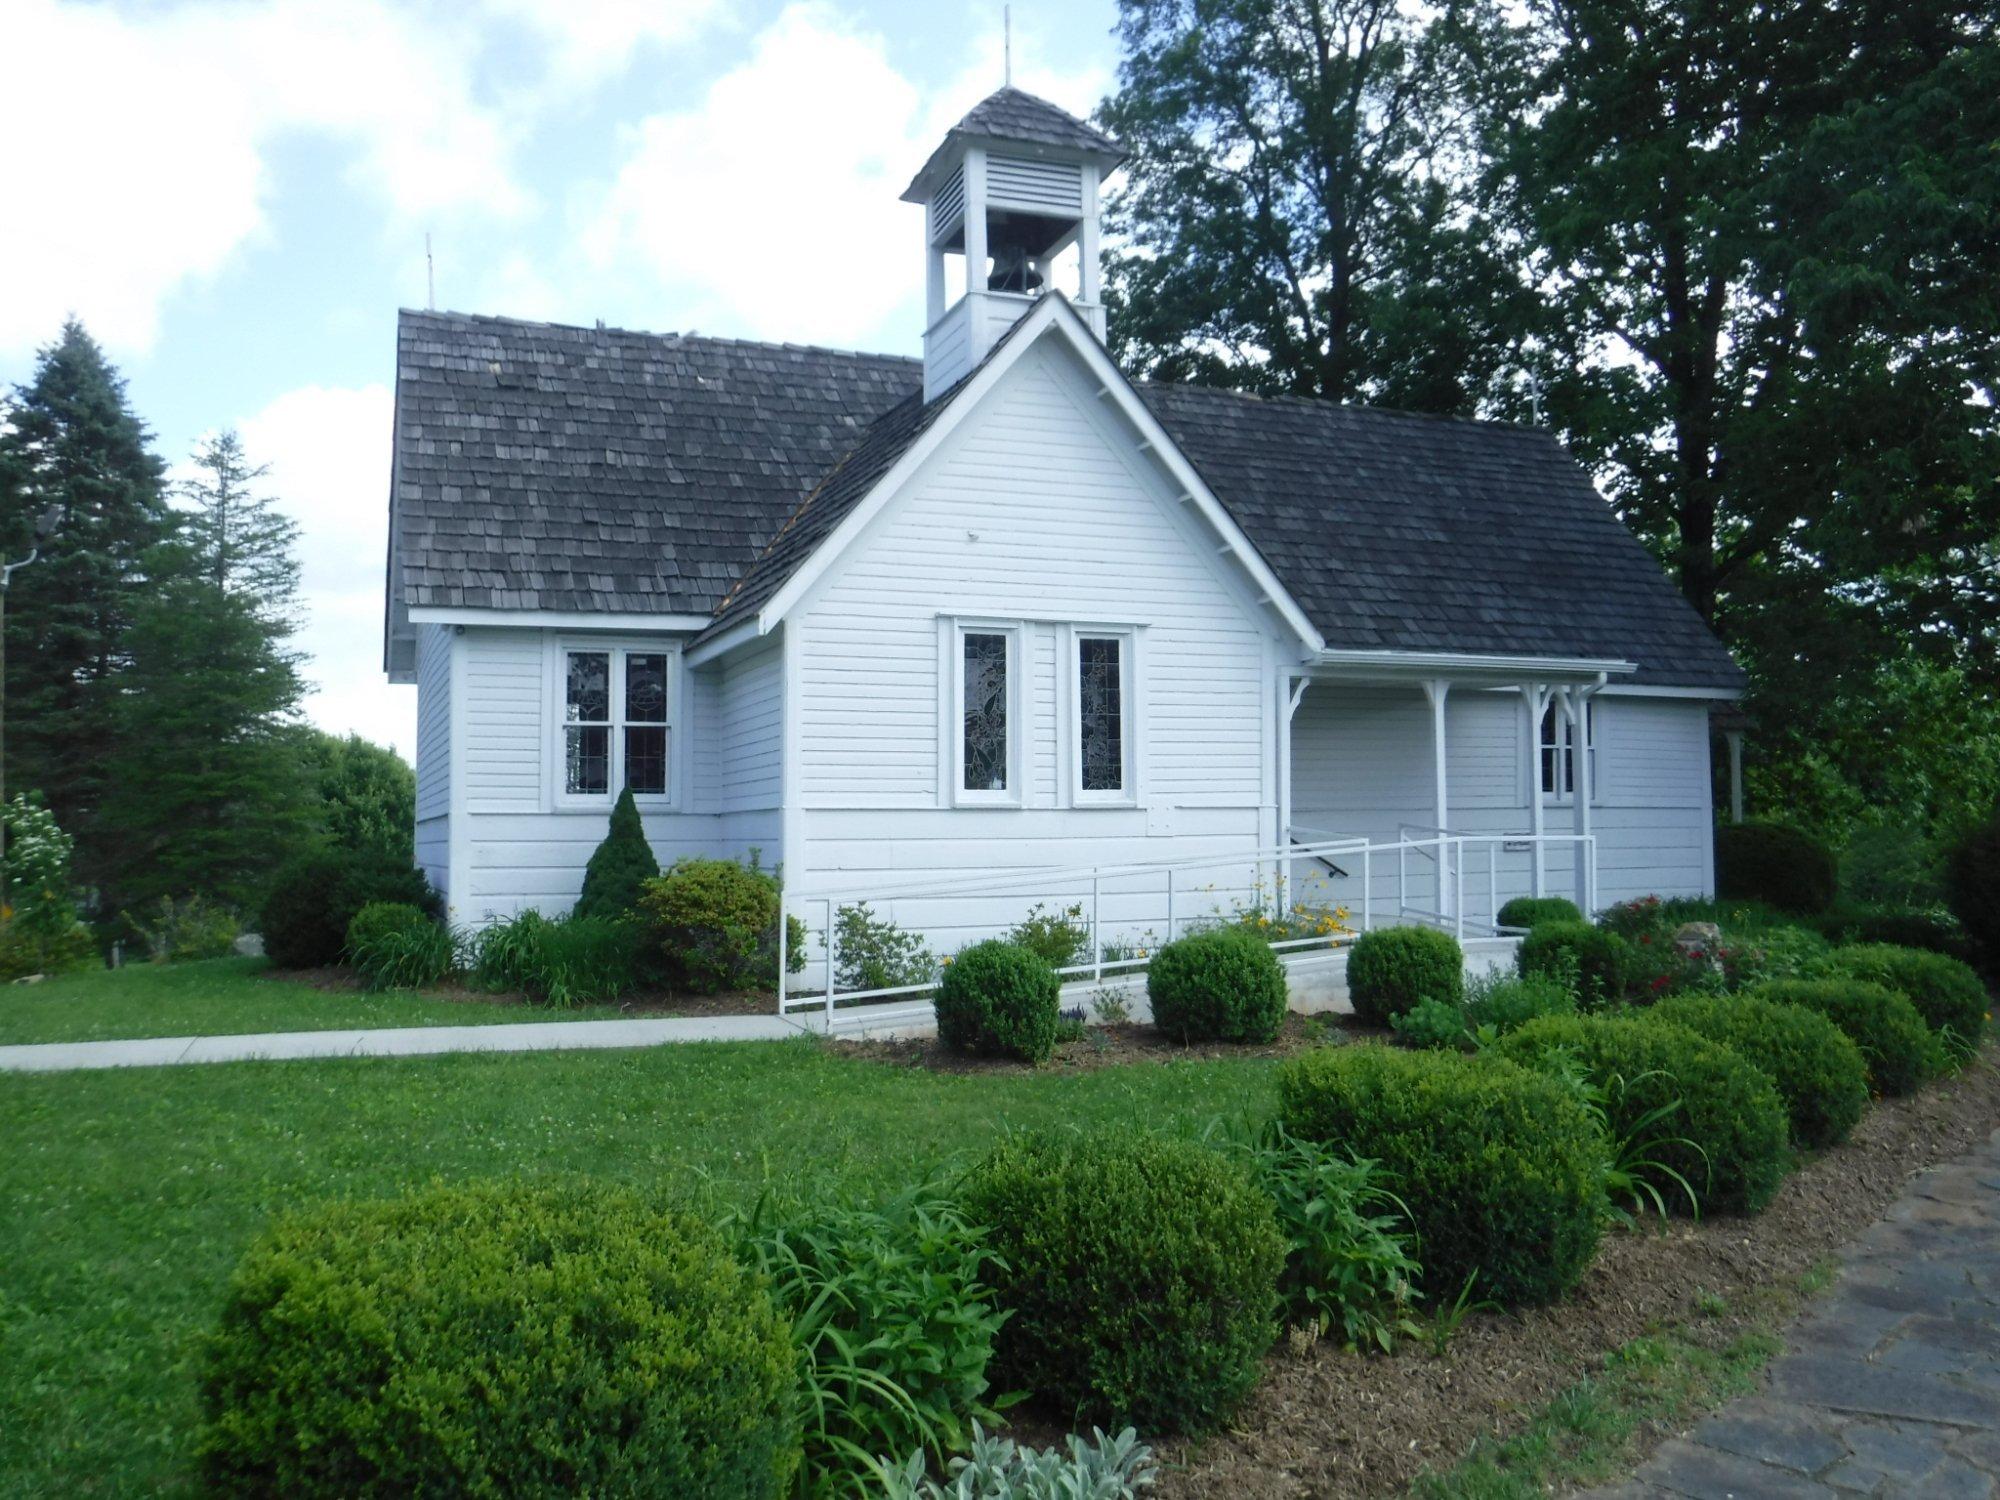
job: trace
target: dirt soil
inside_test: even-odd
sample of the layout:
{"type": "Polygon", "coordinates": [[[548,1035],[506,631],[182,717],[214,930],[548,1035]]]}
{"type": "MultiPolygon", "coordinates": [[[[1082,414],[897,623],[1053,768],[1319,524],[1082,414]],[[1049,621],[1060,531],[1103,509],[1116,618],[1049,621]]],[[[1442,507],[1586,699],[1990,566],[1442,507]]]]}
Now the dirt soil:
{"type": "MultiPolygon", "coordinates": [[[[617,1008],[624,1015],[635,1017],[684,1017],[771,1014],[777,1002],[772,992],[742,991],[711,995],[679,995],[665,991],[636,991],[619,1002],[617,1008]]],[[[562,1019],[566,1012],[540,1004],[520,992],[488,992],[458,985],[422,991],[424,999],[479,1006],[519,1008],[536,1012],[530,1019],[562,1019]]],[[[302,984],[328,992],[356,992],[363,987],[353,970],[342,966],[299,970],[267,969],[261,978],[302,984]]]]}
{"type": "MultiPolygon", "coordinates": [[[[1345,1028],[1338,1017],[1319,1018],[1290,1012],[1278,1037],[1269,1044],[1250,1046],[1227,1043],[1183,1043],[1172,1039],[1150,1024],[1130,1023],[1089,1027],[1080,1039],[1061,1043],[1043,1070],[1080,1071],[1150,1062],[1161,1063],[1193,1059],[1241,1059],[1247,1057],[1277,1057],[1366,1033],[1345,1028]]],[[[845,1053],[894,1065],[919,1068],[942,1073],[1029,1072],[1032,1066],[1012,1059],[972,1057],[949,1050],[934,1037],[923,1038],[841,1041],[845,1053]]]]}
{"type": "MultiPolygon", "coordinates": [[[[1821,1154],[1789,1177],[1775,1201],[1760,1215],[1609,1234],[1586,1279],[1564,1301],[1547,1309],[1470,1316],[1441,1358],[1414,1344],[1392,1356],[1353,1356],[1324,1345],[1274,1355],[1265,1378],[1227,1433],[1204,1442],[1158,1444],[1165,1471],[1156,1493],[1163,1498],[1374,1496],[1401,1491],[1425,1469],[1449,1470],[1481,1436],[1507,1437],[1561,1390],[1601,1367],[1605,1356],[1628,1341],[1673,1325],[1683,1337],[1720,1348],[1747,1329],[1755,1315],[1743,1305],[1760,1292],[1786,1288],[1884,1213],[1916,1171],[1971,1150],[2000,1126],[2000,1044],[1989,1044],[1973,1066],[1909,1099],[1883,1101],[1870,1110],[1848,1143],[1821,1154]],[[1716,1316],[1699,1312],[1697,1294],[1726,1297],[1730,1310],[1716,1316]]],[[[1671,1434],[1658,1430],[1640,1435],[1643,1453],[1671,1434]]]]}

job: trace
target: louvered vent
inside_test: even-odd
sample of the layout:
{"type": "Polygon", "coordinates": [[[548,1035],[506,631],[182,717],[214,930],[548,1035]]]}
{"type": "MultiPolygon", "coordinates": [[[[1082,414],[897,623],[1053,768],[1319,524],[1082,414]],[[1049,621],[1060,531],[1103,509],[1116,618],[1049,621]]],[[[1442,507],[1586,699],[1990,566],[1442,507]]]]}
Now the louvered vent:
{"type": "Polygon", "coordinates": [[[930,218],[929,231],[933,243],[944,238],[962,218],[965,194],[962,165],[941,186],[931,200],[929,207],[930,218]]]}
{"type": "MultiPolygon", "coordinates": [[[[1057,163],[993,156],[987,162],[987,197],[992,204],[1066,216],[1082,214],[1083,208],[1082,168],[1075,163],[1057,163]]],[[[957,188],[962,200],[962,185],[957,188]]]]}

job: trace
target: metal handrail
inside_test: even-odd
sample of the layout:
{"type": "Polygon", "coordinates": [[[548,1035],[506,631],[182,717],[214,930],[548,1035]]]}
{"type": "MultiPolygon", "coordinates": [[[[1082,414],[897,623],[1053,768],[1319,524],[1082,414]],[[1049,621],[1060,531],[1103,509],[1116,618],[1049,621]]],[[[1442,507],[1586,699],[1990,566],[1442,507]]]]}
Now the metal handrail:
{"type": "MultiPolygon", "coordinates": [[[[1373,930],[1373,860],[1378,855],[1397,855],[1397,917],[1448,926],[1464,937],[1468,924],[1464,901],[1467,845],[1487,846],[1489,917],[1498,919],[1497,860],[1502,844],[1573,844],[1585,851],[1587,888],[1595,890],[1596,856],[1594,834],[1435,832],[1415,840],[1405,835],[1420,826],[1403,824],[1393,842],[1350,836],[1209,855],[1115,865],[1017,868],[1003,873],[885,885],[863,885],[781,894],[778,940],[779,1012],[823,1006],[830,1026],[837,1004],[929,995],[935,983],[840,992],[837,981],[839,909],[858,900],[1021,893],[1050,897],[1062,886],[1089,887],[1090,960],[1057,970],[1061,976],[1103,979],[1107,971],[1126,975],[1148,966],[1150,955],[1111,960],[1104,957],[1102,910],[1106,881],[1163,877],[1168,943],[1178,934],[1177,875],[1205,869],[1288,869],[1292,862],[1335,854],[1359,857],[1362,866],[1360,931],[1373,930]],[[789,961],[787,916],[792,903],[808,903],[822,910],[826,981],[823,994],[801,996],[794,1005],[786,993],[789,961]],[[1410,905],[1406,857],[1412,849],[1440,861],[1438,894],[1443,907],[1449,878],[1452,911],[1434,911],[1410,905]]],[[[1351,932],[1282,940],[1271,945],[1277,951],[1339,946],[1351,932]]],[[[1470,924],[1498,935],[1497,919],[1470,924]]]]}

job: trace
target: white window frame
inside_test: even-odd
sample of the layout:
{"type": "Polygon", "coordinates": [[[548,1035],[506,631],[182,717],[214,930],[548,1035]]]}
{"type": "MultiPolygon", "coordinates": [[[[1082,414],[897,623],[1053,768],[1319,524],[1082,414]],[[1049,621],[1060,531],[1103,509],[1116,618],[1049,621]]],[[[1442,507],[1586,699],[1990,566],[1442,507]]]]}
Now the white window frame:
{"type": "MultiPolygon", "coordinates": [[[[1558,696],[1552,695],[1540,723],[1532,725],[1530,765],[1531,787],[1539,788],[1544,805],[1566,806],[1574,803],[1575,770],[1573,747],[1575,728],[1567,707],[1558,696]],[[1552,751],[1556,754],[1556,786],[1550,789],[1542,781],[1544,755],[1552,751]],[[1554,739],[1547,738],[1546,730],[1553,724],[1554,739]],[[1566,766],[1570,774],[1566,777],[1560,773],[1566,766]]],[[[1583,706],[1585,745],[1591,805],[1599,805],[1602,800],[1600,741],[1601,732],[1594,700],[1586,700],[1583,706]]]]}
{"type": "Polygon", "coordinates": [[[565,636],[549,640],[546,668],[549,729],[544,738],[551,805],[557,809],[607,810],[615,804],[625,783],[625,659],[631,655],[661,655],[666,657],[666,790],[661,793],[634,793],[635,806],[643,810],[671,810],[681,802],[685,692],[681,642],[628,637],[608,638],[565,636]],[[573,653],[601,653],[610,655],[610,717],[608,788],[604,793],[572,793],[566,790],[567,688],[567,656],[573,653]]]}
{"type": "Polygon", "coordinates": [[[1103,807],[1131,808],[1140,805],[1139,631],[1133,626],[1082,624],[1070,626],[1060,634],[1067,691],[1067,707],[1064,748],[1069,767],[1069,792],[1072,805],[1080,808],[1103,807]],[[1086,790],[1083,784],[1082,660],[1082,643],[1087,640],[1114,640],[1119,643],[1122,786],[1116,791],[1086,790]]]}
{"type": "Polygon", "coordinates": [[[1024,621],[969,618],[952,618],[940,636],[950,658],[947,664],[950,688],[942,731],[945,763],[949,768],[947,789],[949,805],[964,807],[1019,808],[1025,805],[1026,756],[1025,747],[1027,736],[1025,678],[1028,663],[1024,621]],[[967,635],[1000,635],[1006,639],[1007,788],[1003,791],[969,789],[965,787],[964,725],[965,699],[964,642],[967,635]]]}

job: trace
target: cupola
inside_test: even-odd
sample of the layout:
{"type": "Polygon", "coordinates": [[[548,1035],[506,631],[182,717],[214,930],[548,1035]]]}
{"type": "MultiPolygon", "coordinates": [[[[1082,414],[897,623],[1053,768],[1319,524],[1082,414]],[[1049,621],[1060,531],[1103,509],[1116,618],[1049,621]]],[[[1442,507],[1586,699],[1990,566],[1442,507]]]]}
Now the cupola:
{"type": "Polygon", "coordinates": [[[1099,192],[1101,183],[1126,157],[1117,142],[1049,102],[1009,86],[984,99],[951,129],[903,194],[903,201],[924,205],[928,273],[925,348],[925,398],[930,399],[970,372],[1015,322],[1048,290],[1062,290],[1101,340],[1106,335],[1100,283],[1099,192]]]}

